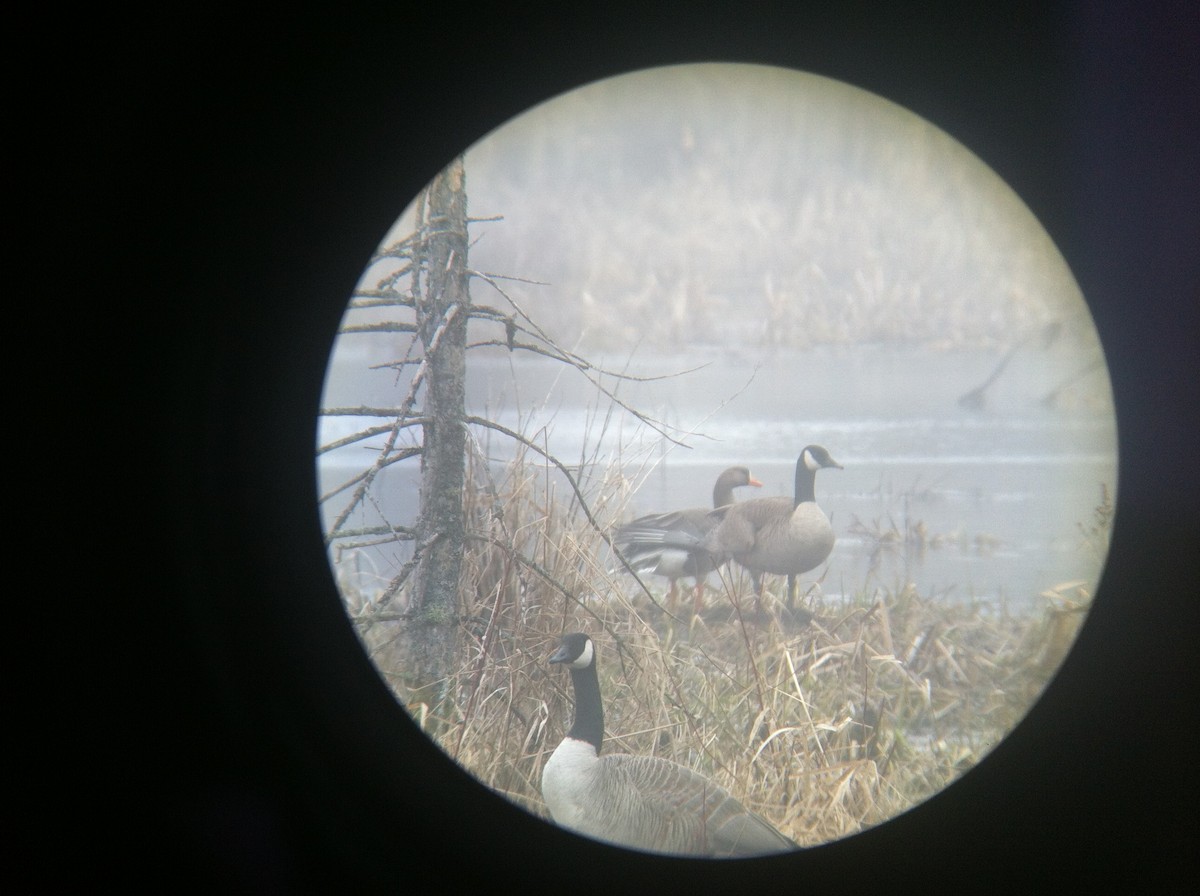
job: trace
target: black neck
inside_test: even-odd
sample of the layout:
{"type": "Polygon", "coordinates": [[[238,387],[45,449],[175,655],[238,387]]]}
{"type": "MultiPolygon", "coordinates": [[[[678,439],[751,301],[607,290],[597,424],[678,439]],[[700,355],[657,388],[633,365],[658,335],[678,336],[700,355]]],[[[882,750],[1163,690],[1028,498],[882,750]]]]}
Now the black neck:
{"type": "Polygon", "coordinates": [[[794,502],[796,506],[804,502],[815,502],[815,471],[809,469],[805,463],[805,458],[803,454],[797,461],[794,486],[794,502]]]}
{"type": "Polygon", "coordinates": [[[588,742],[594,746],[597,754],[600,754],[604,731],[603,707],[595,662],[583,669],[572,669],[571,674],[575,695],[575,716],[573,724],[567,735],[571,738],[588,742]]]}

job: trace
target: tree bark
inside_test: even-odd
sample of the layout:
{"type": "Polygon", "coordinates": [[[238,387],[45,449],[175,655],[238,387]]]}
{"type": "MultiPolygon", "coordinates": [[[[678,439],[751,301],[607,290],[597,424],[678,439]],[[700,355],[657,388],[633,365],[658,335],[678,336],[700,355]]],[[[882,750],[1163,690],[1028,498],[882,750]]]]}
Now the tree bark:
{"type": "Polygon", "coordinates": [[[463,161],[459,157],[437,176],[428,189],[424,259],[417,269],[425,271],[425,281],[417,296],[417,330],[425,352],[425,414],[420,493],[420,515],[416,525],[419,557],[414,586],[410,632],[415,671],[436,693],[426,695],[435,707],[443,701],[453,668],[458,609],[458,591],[464,545],[463,493],[465,454],[465,349],[469,302],[467,264],[467,202],[463,161]]]}

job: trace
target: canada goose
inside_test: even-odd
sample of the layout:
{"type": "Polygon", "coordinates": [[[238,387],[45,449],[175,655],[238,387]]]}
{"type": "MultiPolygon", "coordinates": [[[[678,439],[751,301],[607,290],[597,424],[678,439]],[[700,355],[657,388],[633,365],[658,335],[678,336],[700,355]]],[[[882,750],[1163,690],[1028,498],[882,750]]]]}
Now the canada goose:
{"type": "Polygon", "coordinates": [[[804,448],[796,463],[793,498],[783,496],[757,498],[715,509],[709,513],[717,522],[703,537],[647,526],[628,536],[639,544],[659,544],[733,558],[751,574],[756,596],[761,599],[763,574],[785,574],[788,578],[788,607],[794,606],[795,576],[817,567],[831,552],[835,538],[829,519],[816,503],[814,487],[816,471],[822,468],[842,468],[821,445],[809,445],[804,448]]]}
{"type": "MultiPolygon", "coordinates": [[[[694,613],[699,613],[705,577],[727,561],[728,557],[717,557],[706,552],[667,547],[661,544],[651,545],[640,544],[631,536],[639,530],[646,528],[686,532],[702,538],[718,522],[709,508],[700,507],[643,516],[619,528],[613,541],[636,572],[655,574],[669,579],[668,601],[674,607],[678,578],[690,576],[695,578],[694,613]]],[[[732,466],[723,471],[717,479],[713,491],[713,509],[734,503],[733,489],[745,486],[761,487],[762,483],[753,477],[746,466],[732,466]]]]}
{"type": "Polygon", "coordinates": [[[725,790],[702,775],[672,761],[658,757],[615,754],[600,756],[604,732],[604,720],[594,641],[584,633],[567,634],[548,662],[570,668],[576,704],[573,725],[547,762],[542,774],[542,793],[554,821],[581,834],[629,848],[671,854],[716,857],[756,856],[799,848],[758,815],[748,811],[725,790]]]}

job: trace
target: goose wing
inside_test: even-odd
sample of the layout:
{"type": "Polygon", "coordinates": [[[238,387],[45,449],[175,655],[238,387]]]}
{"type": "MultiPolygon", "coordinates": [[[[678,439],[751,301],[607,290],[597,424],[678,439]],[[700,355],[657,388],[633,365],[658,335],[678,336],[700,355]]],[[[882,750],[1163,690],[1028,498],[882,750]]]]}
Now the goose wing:
{"type": "Polygon", "coordinates": [[[616,754],[602,757],[597,764],[594,793],[603,794],[606,805],[586,815],[599,824],[593,835],[636,848],[669,853],[727,857],[757,855],[795,849],[796,845],[759,816],[747,810],[725,790],[697,772],[662,758],[616,754]]]}
{"type": "Polygon", "coordinates": [[[777,496],[750,500],[711,512],[710,516],[718,521],[706,537],[706,546],[711,550],[735,556],[743,555],[753,550],[762,532],[786,523],[792,512],[794,503],[789,497],[777,496]]]}
{"type": "Polygon", "coordinates": [[[707,533],[716,523],[707,508],[690,508],[665,513],[646,515],[618,528],[614,536],[614,543],[635,570],[674,577],[687,575],[704,576],[718,565],[714,558],[697,550],[707,533]]]}
{"type": "Polygon", "coordinates": [[[707,508],[691,508],[642,516],[618,528],[614,539],[620,547],[622,543],[635,539],[638,532],[645,529],[655,529],[670,532],[683,532],[697,536],[701,536],[716,523],[711,517],[711,510],[707,508]]]}

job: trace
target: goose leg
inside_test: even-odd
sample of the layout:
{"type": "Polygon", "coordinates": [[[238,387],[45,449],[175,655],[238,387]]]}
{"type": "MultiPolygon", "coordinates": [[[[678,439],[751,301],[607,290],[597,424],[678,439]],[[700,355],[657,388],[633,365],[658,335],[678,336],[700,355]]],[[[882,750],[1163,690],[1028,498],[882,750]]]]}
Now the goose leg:
{"type": "Polygon", "coordinates": [[[763,578],[763,574],[756,574],[752,576],[753,580],[753,587],[755,595],[756,607],[756,619],[761,622],[763,617],[762,604],[763,578]]]}
{"type": "Polygon", "coordinates": [[[794,609],[794,602],[796,590],[796,580],[795,575],[789,574],[787,577],[787,606],[789,610],[794,609]]]}
{"type": "Polygon", "coordinates": [[[694,590],[694,598],[693,615],[699,615],[702,608],[702,601],[704,589],[704,580],[698,578],[694,590]]]}

